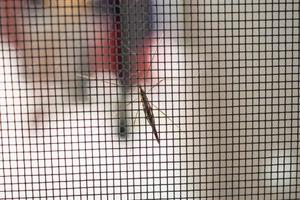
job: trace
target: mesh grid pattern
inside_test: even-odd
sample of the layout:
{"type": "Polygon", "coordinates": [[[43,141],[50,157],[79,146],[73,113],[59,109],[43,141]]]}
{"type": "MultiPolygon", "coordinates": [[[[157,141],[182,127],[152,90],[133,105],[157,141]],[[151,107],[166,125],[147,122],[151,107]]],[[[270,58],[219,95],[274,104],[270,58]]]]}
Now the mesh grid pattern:
{"type": "Polygon", "coordinates": [[[105,1],[62,1],[52,6],[45,1],[31,1],[20,9],[18,0],[11,1],[10,7],[19,12],[17,17],[9,18],[6,13],[10,8],[4,7],[6,0],[0,0],[1,25],[0,70],[0,199],[248,199],[296,199],[300,197],[299,143],[300,121],[299,106],[299,2],[295,0],[286,1],[270,0],[209,1],[187,0],[138,0],[130,2],[131,8],[121,8],[129,2],[125,0],[105,1]],[[139,87],[144,89],[154,116],[160,139],[159,145],[145,114],[140,96],[139,87]],[[126,120],[126,137],[119,137],[120,117],[126,120]],[[19,20],[23,31],[18,34],[7,34],[17,29],[14,23],[19,20]],[[122,19],[134,21],[139,25],[122,23],[122,19]],[[126,82],[119,75],[123,70],[127,72],[126,82]],[[147,64],[150,64],[151,76],[147,77],[147,64]],[[136,8],[149,5],[138,12],[133,7],[136,2],[136,8]],[[122,13],[122,9],[131,12],[130,17],[122,13]],[[7,21],[12,25],[5,31],[7,21]],[[131,70],[138,71],[130,78],[131,70]],[[137,75],[138,80],[127,81],[137,75]],[[141,18],[132,18],[135,14],[141,18]]]}

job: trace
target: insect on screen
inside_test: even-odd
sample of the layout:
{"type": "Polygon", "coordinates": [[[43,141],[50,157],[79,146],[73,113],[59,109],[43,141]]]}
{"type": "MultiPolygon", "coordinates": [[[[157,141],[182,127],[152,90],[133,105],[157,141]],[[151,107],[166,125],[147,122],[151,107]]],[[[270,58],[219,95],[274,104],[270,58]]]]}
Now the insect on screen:
{"type": "Polygon", "coordinates": [[[300,131],[299,64],[299,3],[295,0],[281,2],[273,0],[252,1],[150,0],[0,0],[0,199],[296,199],[300,197],[299,136],[300,131]]]}

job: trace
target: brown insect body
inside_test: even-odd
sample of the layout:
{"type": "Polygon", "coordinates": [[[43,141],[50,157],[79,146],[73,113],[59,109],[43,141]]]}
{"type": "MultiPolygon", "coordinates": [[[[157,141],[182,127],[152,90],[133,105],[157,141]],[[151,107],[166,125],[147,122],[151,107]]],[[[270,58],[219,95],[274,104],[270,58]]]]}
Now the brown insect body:
{"type": "Polygon", "coordinates": [[[141,86],[138,86],[140,91],[141,99],[143,105],[143,109],[146,116],[146,118],[152,129],[153,134],[154,134],[156,139],[159,144],[160,142],[160,138],[159,138],[157,130],[155,124],[155,120],[153,112],[153,109],[149,102],[148,98],[145,91],[143,90],[141,86]]]}

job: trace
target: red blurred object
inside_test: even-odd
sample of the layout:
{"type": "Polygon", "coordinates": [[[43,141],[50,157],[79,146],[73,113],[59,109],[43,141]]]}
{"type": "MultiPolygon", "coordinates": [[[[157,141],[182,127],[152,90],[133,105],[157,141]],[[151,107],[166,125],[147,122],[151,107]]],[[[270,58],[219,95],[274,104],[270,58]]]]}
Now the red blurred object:
{"type": "MultiPolygon", "coordinates": [[[[108,14],[105,20],[107,24],[105,25],[107,30],[102,30],[104,26],[100,25],[95,22],[92,29],[95,33],[91,34],[85,34],[90,38],[81,38],[89,41],[88,44],[89,51],[86,53],[89,55],[88,64],[90,71],[98,72],[105,71],[113,72],[117,77],[120,70],[120,66],[124,61],[128,61],[130,64],[129,78],[130,76],[130,84],[137,84],[142,82],[151,76],[150,70],[151,66],[151,47],[152,41],[151,37],[145,37],[142,35],[138,42],[129,39],[129,43],[134,43],[134,47],[130,47],[130,50],[125,55],[121,56],[120,25],[116,19],[121,17],[108,14]]],[[[22,9],[28,9],[31,1],[23,0],[0,0],[1,33],[1,40],[4,42],[8,42],[14,45],[16,49],[26,56],[29,54],[21,51],[29,51],[31,47],[26,47],[27,44],[23,42],[29,38],[24,37],[24,26],[35,26],[34,24],[25,24],[31,20],[25,19],[22,15],[22,9]]],[[[53,51],[53,47],[60,48],[60,41],[56,41],[52,40],[52,45],[44,47],[46,49],[39,49],[39,52],[44,51],[53,51]]],[[[47,37],[45,33],[41,39],[42,40],[56,38],[54,35],[61,33],[54,32],[50,32],[51,38],[45,38],[47,37]]],[[[75,22],[59,22],[59,26],[67,26],[75,22]]],[[[39,53],[38,55],[52,56],[54,54],[46,52],[44,53],[39,53]]],[[[82,7],[82,2],[89,2],[85,1],[73,0],[82,7]]],[[[83,32],[91,30],[85,30],[79,25],[80,29],[75,31],[83,32]]],[[[59,6],[66,5],[57,0],[59,6]]],[[[115,4],[119,5],[121,1],[115,0],[115,4]]],[[[54,63],[54,61],[49,62],[49,58],[47,58],[47,63],[54,63]]],[[[59,9],[54,6],[50,9],[59,9]]],[[[100,15],[95,17],[99,18],[103,17],[100,15]]],[[[142,0],[139,5],[146,1],[142,0]]],[[[114,4],[111,0],[109,4],[114,4]]],[[[72,15],[76,16],[76,13],[72,13],[72,15]]],[[[33,16],[34,17],[44,17],[42,16],[33,16]]],[[[30,64],[38,62],[33,61],[30,64]]],[[[83,15],[79,17],[84,17],[84,12],[83,15]]],[[[30,27],[29,30],[34,29],[30,27]]],[[[38,7],[37,9],[42,9],[38,7]]]]}
{"type": "Polygon", "coordinates": [[[152,39],[147,39],[143,41],[144,43],[135,49],[131,50],[130,54],[124,56],[124,57],[120,56],[118,41],[117,36],[116,38],[117,33],[113,31],[110,35],[110,39],[106,41],[100,40],[96,41],[96,58],[95,63],[96,61],[95,71],[110,71],[117,74],[119,69],[119,65],[122,63],[122,59],[128,60],[132,63],[131,68],[131,72],[130,76],[132,84],[136,84],[150,77],[151,77],[151,61],[152,63],[151,49],[152,39]],[[103,63],[107,63],[107,65],[103,65],[103,63]]]}

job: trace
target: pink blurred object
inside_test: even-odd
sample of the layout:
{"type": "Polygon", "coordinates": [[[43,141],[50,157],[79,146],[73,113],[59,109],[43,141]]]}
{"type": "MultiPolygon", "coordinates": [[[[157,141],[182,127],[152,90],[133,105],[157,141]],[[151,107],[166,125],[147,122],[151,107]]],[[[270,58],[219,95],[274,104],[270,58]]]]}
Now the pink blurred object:
{"type": "Polygon", "coordinates": [[[17,45],[18,37],[22,31],[21,20],[20,19],[20,11],[21,5],[20,0],[0,0],[0,11],[1,23],[0,30],[2,35],[1,37],[1,41],[4,42],[15,43],[13,44],[17,45]],[[16,22],[20,21],[19,23],[16,22]]]}

